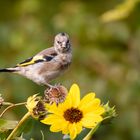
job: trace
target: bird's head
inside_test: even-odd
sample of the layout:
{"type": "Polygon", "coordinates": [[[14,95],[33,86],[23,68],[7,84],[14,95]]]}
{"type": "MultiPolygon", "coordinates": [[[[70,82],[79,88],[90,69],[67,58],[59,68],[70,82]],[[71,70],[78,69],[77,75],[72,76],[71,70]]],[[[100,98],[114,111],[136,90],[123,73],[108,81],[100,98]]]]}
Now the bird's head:
{"type": "Polygon", "coordinates": [[[62,53],[68,52],[69,51],[71,47],[69,39],[69,36],[65,33],[60,33],[56,35],[55,38],[54,42],[54,46],[57,52],[62,53]]]}

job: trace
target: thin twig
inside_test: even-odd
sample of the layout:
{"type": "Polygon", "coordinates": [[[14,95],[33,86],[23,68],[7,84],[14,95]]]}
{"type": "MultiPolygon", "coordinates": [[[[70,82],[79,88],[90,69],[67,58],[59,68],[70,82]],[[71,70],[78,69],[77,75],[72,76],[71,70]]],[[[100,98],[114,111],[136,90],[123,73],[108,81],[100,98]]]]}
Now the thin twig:
{"type": "Polygon", "coordinates": [[[7,102],[3,102],[2,105],[5,106],[13,105],[15,103],[7,102]]]}
{"type": "Polygon", "coordinates": [[[11,105],[6,108],[0,115],[0,119],[5,113],[5,112],[12,108],[17,106],[24,105],[27,103],[25,102],[21,103],[13,104],[11,102],[11,105]]]}

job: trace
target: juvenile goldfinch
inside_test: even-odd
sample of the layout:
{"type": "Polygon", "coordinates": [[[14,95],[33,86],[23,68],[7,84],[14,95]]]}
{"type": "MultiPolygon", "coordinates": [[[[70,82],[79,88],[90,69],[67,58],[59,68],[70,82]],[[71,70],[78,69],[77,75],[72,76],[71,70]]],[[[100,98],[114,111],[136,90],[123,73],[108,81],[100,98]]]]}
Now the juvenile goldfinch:
{"type": "Polygon", "coordinates": [[[14,67],[2,69],[0,69],[0,72],[7,72],[16,73],[21,75],[31,80],[40,85],[52,86],[49,83],[49,82],[57,77],[65,71],[71,63],[72,55],[71,49],[71,45],[69,40],[69,36],[65,33],[60,33],[55,36],[54,43],[53,47],[48,48],[40,52],[34,56],[30,58],[29,58],[22,62],[18,64],[14,67]]]}

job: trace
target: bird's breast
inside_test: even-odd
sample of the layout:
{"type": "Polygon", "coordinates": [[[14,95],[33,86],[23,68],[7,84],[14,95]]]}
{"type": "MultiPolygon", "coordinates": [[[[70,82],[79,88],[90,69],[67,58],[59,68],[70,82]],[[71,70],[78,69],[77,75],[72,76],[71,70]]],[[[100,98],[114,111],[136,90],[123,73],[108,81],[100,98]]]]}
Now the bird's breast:
{"type": "Polygon", "coordinates": [[[71,58],[72,58],[71,54],[64,54],[66,55],[62,55],[61,58],[60,69],[66,69],[71,63],[71,58]]]}

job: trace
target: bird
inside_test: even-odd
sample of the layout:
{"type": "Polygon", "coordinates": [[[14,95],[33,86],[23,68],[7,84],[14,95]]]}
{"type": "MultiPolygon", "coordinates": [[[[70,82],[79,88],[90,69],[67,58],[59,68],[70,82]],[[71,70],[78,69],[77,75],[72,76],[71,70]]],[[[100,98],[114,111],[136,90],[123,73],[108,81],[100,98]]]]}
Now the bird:
{"type": "Polygon", "coordinates": [[[66,69],[68,69],[69,65],[71,64],[72,58],[72,53],[71,44],[69,39],[69,35],[66,33],[65,33],[61,32],[63,33],[58,33],[54,38],[54,42],[52,47],[45,49],[35,55],[34,56],[27,59],[13,67],[6,68],[0,69],[0,73],[3,72],[15,73],[25,77],[28,79],[32,80],[34,82],[39,85],[43,85],[48,87],[52,87],[53,86],[49,83],[53,80],[63,74],[66,69]]]}

